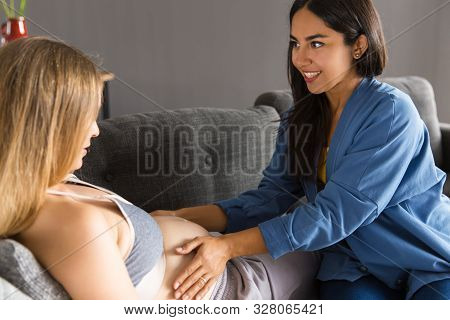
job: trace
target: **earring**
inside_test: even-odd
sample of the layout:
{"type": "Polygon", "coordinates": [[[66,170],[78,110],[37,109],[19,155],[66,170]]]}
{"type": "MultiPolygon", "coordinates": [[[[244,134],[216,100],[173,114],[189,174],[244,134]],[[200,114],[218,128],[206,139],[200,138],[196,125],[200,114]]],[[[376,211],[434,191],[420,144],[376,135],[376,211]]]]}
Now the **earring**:
{"type": "Polygon", "coordinates": [[[360,58],[360,54],[358,53],[356,53],[355,56],[356,59],[359,59],[360,58]]]}

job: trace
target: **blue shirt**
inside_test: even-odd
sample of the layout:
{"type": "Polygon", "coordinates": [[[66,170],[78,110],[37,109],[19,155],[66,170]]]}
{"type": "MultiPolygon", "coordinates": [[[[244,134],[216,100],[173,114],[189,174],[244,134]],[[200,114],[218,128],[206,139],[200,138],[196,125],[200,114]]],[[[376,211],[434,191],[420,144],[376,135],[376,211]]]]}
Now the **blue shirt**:
{"type": "Polygon", "coordinates": [[[259,226],[266,245],[272,257],[277,258],[294,250],[313,251],[319,250],[324,255],[317,278],[323,281],[337,279],[353,281],[370,273],[391,288],[405,290],[407,300],[424,284],[450,277],[450,200],[442,193],[446,174],[435,166],[427,129],[409,96],[394,87],[380,82],[373,78],[364,78],[349,99],[343,111],[331,141],[326,165],[327,181],[324,189],[318,192],[316,183],[298,178],[287,171],[287,125],[283,114],[274,154],[270,163],[263,173],[263,178],[257,189],[245,192],[236,198],[216,203],[226,212],[228,219],[227,232],[234,232],[259,226]],[[305,195],[309,202],[297,206],[297,200],[305,195]]]}

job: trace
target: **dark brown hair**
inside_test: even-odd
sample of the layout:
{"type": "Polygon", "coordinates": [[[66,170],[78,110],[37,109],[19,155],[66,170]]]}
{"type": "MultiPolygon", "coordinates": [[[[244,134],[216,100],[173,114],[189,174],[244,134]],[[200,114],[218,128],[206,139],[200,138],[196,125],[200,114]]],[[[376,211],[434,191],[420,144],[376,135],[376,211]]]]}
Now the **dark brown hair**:
{"type": "MultiPolygon", "coordinates": [[[[379,16],[371,0],[297,0],[293,3],[290,13],[290,22],[291,28],[294,15],[300,10],[306,7],[310,11],[323,20],[328,27],[344,35],[344,43],[349,46],[353,45],[362,34],[368,38],[368,48],[361,58],[354,61],[357,74],[363,77],[373,77],[381,74],[387,62],[386,46],[379,16]]],[[[303,77],[292,63],[292,55],[293,43],[290,43],[288,54],[288,75],[294,101],[294,107],[289,114],[287,120],[289,127],[289,151],[293,156],[295,173],[304,179],[316,179],[318,157],[321,149],[324,145],[331,129],[331,113],[328,99],[324,93],[315,95],[310,93],[303,77]]]]}

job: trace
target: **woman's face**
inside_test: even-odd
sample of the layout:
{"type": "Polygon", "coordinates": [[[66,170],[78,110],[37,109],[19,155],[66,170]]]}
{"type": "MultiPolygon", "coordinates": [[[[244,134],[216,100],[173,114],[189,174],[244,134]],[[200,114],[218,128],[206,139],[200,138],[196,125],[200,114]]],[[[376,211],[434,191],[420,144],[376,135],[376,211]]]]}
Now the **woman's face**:
{"type": "Polygon", "coordinates": [[[99,128],[96,121],[93,121],[90,126],[83,143],[82,149],[80,150],[76,159],[74,165],[73,171],[80,169],[82,167],[83,161],[84,156],[87,154],[91,143],[91,139],[97,137],[99,134],[99,128]]]}
{"type": "Polygon", "coordinates": [[[356,70],[353,65],[353,48],[344,44],[344,35],[326,26],[325,22],[306,8],[303,8],[296,13],[293,18],[291,32],[291,41],[293,42],[292,57],[292,63],[305,79],[309,91],[314,94],[318,94],[329,91],[336,87],[339,83],[347,77],[352,75],[356,75],[356,70]]]}

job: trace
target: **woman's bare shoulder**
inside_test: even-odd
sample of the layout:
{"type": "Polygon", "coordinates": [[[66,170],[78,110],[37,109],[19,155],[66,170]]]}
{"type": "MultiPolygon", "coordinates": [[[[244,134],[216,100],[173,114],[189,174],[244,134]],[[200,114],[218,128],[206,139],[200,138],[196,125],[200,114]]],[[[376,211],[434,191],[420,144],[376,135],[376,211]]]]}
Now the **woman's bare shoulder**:
{"type": "Polygon", "coordinates": [[[78,201],[66,196],[55,196],[49,195],[40,210],[37,220],[40,219],[42,223],[50,228],[60,228],[64,225],[74,224],[79,225],[90,225],[101,222],[105,220],[103,214],[94,206],[88,203],[82,201],[78,201]]]}
{"type": "Polygon", "coordinates": [[[19,240],[25,244],[34,254],[38,256],[50,254],[53,250],[57,256],[59,251],[67,251],[72,247],[76,247],[102,232],[108,231],[108,224],[102,213],[94,207],[88,204],[65,197],[48,195],[36,218],[32,225],[26,230],[19,235],[19,240]]]}
{"type": "Polygon", "coordinates": [[[67,291],[73,299],[136,299],[137,295],[128,274],[115,238],[115,230],[109,224],[103,213],[94,206],[65,197],[48,196],[33,226],[23,233],[23,242],[32,252],[38,260],[67,291]]]}

